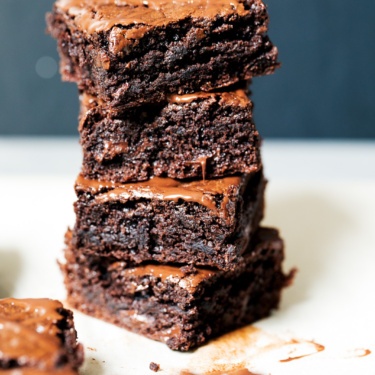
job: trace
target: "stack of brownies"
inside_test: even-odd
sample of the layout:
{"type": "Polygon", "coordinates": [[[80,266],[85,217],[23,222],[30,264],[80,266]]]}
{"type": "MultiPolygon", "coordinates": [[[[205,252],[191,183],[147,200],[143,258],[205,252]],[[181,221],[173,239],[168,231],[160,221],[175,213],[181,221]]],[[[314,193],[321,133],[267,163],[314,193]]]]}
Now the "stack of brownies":
{"type": "Polygon", "coordinates": [[[80,91],[81,109],[79,129],[83,151],[82,171],[76,182],[75,227],[67,233],[66,263],[62,266],[70,304],[86,313],[166,343],[171,349],[186,350],[202,344],[209,338],[266,316],[278,305],[281,290],[289,278],[282,273],[283,244],[276,230],[258,227],[263,216],[265,183],[260,155],[260,139],[252,118],[252,105],[246,90],[251,77],[271,73],[278,66],[277,51],[266,35],[268,19],[265,5],[258,0],[59,0],[48,18],[49,31],[58,41],[63,79],[77,82],[80,91]]]}

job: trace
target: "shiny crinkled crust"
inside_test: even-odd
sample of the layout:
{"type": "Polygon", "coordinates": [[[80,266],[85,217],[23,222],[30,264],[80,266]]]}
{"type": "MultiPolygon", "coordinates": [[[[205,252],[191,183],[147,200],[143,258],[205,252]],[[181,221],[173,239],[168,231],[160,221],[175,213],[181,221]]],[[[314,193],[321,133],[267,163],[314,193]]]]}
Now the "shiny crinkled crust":
{"type": "MultiPolygon", "coordinates": [[[[201,0],[197,2],[174,3],[169,17],[161,19],[149,13],[158,13],[160,8],[154,5],[159,1],[154,1],[145,7],[141,1],[138,6],[126,5],[116,6],[114,2],[77,2],[79,6],[71,7],[69,2],[58,2],[53,11],[47,18],[49,31],[58,41],[61,58],[61,72],[65,80],[77,82],[80,90],[98,97],[113,106],[134,107],[147,103],[164,102],[169,94],[185,94],[222,88],[256,76],[272,73],[278,65],[277,58],[277,49],[270,41],[267,35],[268,16],[265,5],[259,0],[250,0],[236,3],[227,1],[213,2],[203,2],[207,4],[216,4],[213,12],[199,6],[201,0]]],[[[172,7],[172,2],[165,2],[163,6],[172,7]]]]}
{"type": "MultiPolygon", "coordinates": [[[[147,30],[154,27],[166,25],[189,17],[194,19],[205,18],[209,19],[218,16],[227,16],[236,14],[240,15],[244,15],[249,12],[249,9],[245,9],[244,2],[233,0],[229,1],[225,0],[208,1],[204,0],[181,1],[177,0],[173,1],[165,0],[90,0],[56,0],[56,9],[69,15],[80,30],[89,34],[104,32],[109,31],[116,26],[124,26],[141,25],[136,32],[131,33],[131,36],[125,35],[129,39],[134,39],[141,38],[147,30]]],[[[264,8],[264,6],[259,0],[254,2],[264,8]]]]}
{"type": "Polygon", "coordinates": [[[77,343],[77,336],[74,326],[72,312],[64,308],[59,301],[47,299],[20,299],[9,298],[0,300],[0,369],[16,370],[29,373],[35,370],[53,373],[58,370],[64,372],[74,371],[83,363],[83,353],[81,345],[77,343]]]}

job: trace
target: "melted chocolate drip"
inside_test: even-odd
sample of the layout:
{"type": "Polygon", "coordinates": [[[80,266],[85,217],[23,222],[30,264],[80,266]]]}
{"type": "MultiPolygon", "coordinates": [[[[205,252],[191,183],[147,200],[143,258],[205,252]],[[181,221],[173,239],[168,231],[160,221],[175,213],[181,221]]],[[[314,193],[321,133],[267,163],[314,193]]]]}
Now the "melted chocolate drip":
{"type": "Polygon", "coordinates": [[[89,191],[97,196],[94,198],[100,203],[115,201],[125,202],[132,199],[143,198],[150,199],[169,200],[177,202],[180,199],[185,201],[198,203],[217,213],[220,217],[227,218],[227,205],[229,201],[228,193],[231,187],[239,187],[241,181],[241,177],[229,177],[211,180],[203,180],[188,182],[182,182],[169,178],[156,177],[144,182],[128,183],[124,184],[107,181],[99,181],[86,179],[80,174],[76,182],[76,187],[78,190],[89,191]],[[223,195],[220,207],[218,208],[215,201],[215,195],[223,195]],[[101,193],[103,189],[108,191],[101,193]]]}
{"type": "Polygon", "coordinates": [[[204,269],[196,269],[196,272],[193,274],[188,274],[184,273],[179,267],[163,265],[146,265],[144,266],[139,266],[132,268],[124,269],[124,274],[129,275],[133,274],[136,276],[141,276],[150,275],[154,277],[159,278],[163,281],[170,281],[178,284],[181,288],[185,289],[192,294],[201,282],[205,279],[210,277],[215,274],[215,271],[204,269]]]}
{"type": "Polygon", "coordinates": [[[199,99],[203,99],[211,97],[219,97],[221,101],[228,105],[233,106],[241,106],[245,107],[245,106],[249,105],[250,101],[245,91],[239,89],[239,90],[224,92],[203,92],[181,95],[168,95],[168,103],[181,104],[189,103],[199,99]]]}

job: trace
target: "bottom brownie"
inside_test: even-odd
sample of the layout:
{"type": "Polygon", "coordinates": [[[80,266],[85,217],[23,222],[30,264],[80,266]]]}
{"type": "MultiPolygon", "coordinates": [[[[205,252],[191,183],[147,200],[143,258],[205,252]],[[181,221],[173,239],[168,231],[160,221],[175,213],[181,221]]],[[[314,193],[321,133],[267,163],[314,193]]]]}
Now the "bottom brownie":
{"type": "Polygon", "coordinates": [[[284,257],[283,243],[275,229],[261,228],[255,235],[244,256],[245,262],[230,271],[196,268],[189,266],[174,266],[155,264],[148,264],[130,268],[125,268],[125,263],[110,257],[101,257],[84,254],[76,251],[69,242],[65,252],[66,262],[62,267],[68,292],[68,301],[74,307],[88,314],[115,324],[153,339],[165,342],[171,349],[185,351],[202,344],[210,338],[269,315],[272,309],[277,308],[282,288],[287,284],[289,277],[283,274],[281,265],[284,257]]]}
{"type": "Polygon", "coordinates": [[[74,327],[72,312],[64,308],[60,301],[45,299],[18,299],[8,298],[0,300],[0,373],[19,374],[74,374],[83,361],[83,350],[81,345],[77,343],[77,334],[74,327]]]}

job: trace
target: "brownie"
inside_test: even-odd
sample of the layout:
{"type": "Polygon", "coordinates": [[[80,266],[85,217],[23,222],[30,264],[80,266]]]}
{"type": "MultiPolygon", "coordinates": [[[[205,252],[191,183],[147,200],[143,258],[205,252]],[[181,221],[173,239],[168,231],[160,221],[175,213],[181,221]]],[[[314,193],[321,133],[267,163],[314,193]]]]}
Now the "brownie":
{"type": "Polygon", "coordinates": [[[260,138],[252,120],[252,104],[242,89],[233,92],[189,94],[181,96],[175,95],[169,97],[169,103],[164,106],[145,106],[131,110],[115,110],[88,96],[83,96],[83,113],[80,124],[81,143],[83,150],[83,160],[82,173],[86,178],[119,182],[143,181],[155,176],[183,179],[194,178],[213,178],[242,173],[250,173],[261,169],[260,138]]]}
{"type": "Polygon", "coordinates": [[[256,229],[263,215],[263,206],[265,182],[261,171],[256,173],[211,180],[203,180],[184,182],[167,178],[156,177],[144,182],[122,184],[85,179],[79,175],[76,184],[77,200],[75,204],[76,222],[73,232],[73,242],[78,251],[105,256],[112,256],[130,263],[139,263],[152,260],[163,263],[178,263],[210,266],[225,269],[232,268],[243,259],[241,255],[246,248],[249,236],[256,229]]]}
{"type": "Polygon", "coordinates": [[[14,369],[2,370],[0,367],[0,375],[78,375],[77,371],[67,368],[63,368],[51,370],[41,370],[33,368],[18,368],[14,369]]]}
{"type": "Polygon", "coordinates": [[[277,48],[273,46],[267,35],[268,17],[266,7],[261,0],[208,1],[204,0],[184,1],[151,0],[146,2],[141,0],[58,0],[55,4],[52,13],[47,16],[48,29],[51,35],[57,39],[61,58],[61,72],[64,80],[77,82],[79,89],[108,102],[113,106],[135,107],[145,103],[154,103],[166,99],[167,94],[184,94],[210,90],[228,86],[252,77],[272,73],[277,66],[277,48]]]}
{"type": "Polygon", "coordinates": [[[64,308],[59,301],[47,299],[18,299],[8,298],[0,300],[0,372],[7,370],[11,373],[18,374],[59,373],[64,374],[75,373],[83,361],[83,350],[81,345],[77,343],[77,335],[74,325],[72,312],[64,308]]]}
{"type": "Polygon", "coordinates": [[[110,322],[153,339],[165,342],[171,349],[185,351],[203,344],[210,338],[267,316],[278,306],[281,289],[287,284],[289,277],[283,274],[281,265],[283,258],[283,243],[275,229],[261,228],[253,237],[244,255],[244,262],[230,271],[224,271],[188,266],[180,267],[173,265],[149,264],[128,268],[126,263],[111,257],[103,257],[80,253],[70,242],[65,252],[66,262],[62,267],[68,292],[68,300],[71,305],[85,313],[110,322]]]}

